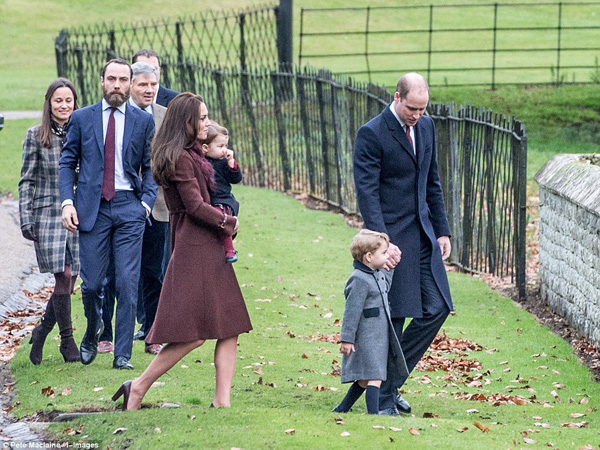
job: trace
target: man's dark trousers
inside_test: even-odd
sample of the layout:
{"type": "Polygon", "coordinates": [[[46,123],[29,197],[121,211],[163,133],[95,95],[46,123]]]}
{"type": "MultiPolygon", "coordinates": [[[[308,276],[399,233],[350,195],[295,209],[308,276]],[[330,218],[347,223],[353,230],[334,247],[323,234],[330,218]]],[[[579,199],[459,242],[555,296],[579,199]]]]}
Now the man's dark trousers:
{"type": "MultiPolygon", "coordinates": [[[[392,318],[393,327],[400,341],[405,359],[410,374],[426,351],[443,324],[449,313],[449,309],[436,284],[431,271],[431,246],[429,240],[423,235],[421,239],[420,266],[420,279],[423,308],[423,318],[413,318],[404,331],[405,318],[392,318]]],[[[383,382],[380,389],[380,410],[391,408],[395,406],[395,397],[397,393],[395,386],[404,384],[406,378],[395,381],[388,379],[383,382]]]]}
{"type": "Polygon", "coordinates": [[[103,287],[112,250],[114,255],[117,304],[115,331],[115,345],[114,356],[131,357],[138,291],[143,231],[146,217],[146,210],[137,196],[131,191],[117,191],[111,201],[101,200],[98,215],[93,227],[89,232],[80,231],[82,294],[85,315],[89,324],[97,324],[101,320],[103,301],[103,287]]]}
{"type": "Polygon", "coordinates": [[[168,239],[169,226],[169,222],[163,222],[155,220],[151,215],[145,226],[143,241],[142,252],[141,273],[139,283],[139,293],[138,304],[143,304],[144,312],[144,320],[142,330],[147,336],[154,321],[164,277],[163,262],[165,251],[165,243],[168,239]]]}

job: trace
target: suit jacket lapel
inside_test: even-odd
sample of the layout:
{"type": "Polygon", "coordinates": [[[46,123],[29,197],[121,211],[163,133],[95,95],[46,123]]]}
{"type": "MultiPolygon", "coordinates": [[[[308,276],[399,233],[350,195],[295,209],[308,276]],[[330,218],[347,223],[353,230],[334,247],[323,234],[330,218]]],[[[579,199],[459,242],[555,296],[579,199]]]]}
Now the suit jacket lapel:
{"type": "Polygon", "coordinates": [[[414,128],[416,143],[416,149],[417,163],[419,166],[423,162],[424,154],[424,150],[423,143],[425,139],[423,127],[420,120],[418,121],[414,128]]]}
{"type": "Polygon", "coordinates": [[[129,144],[135,126],[136,120],[136,116],[133,111],[133,107],[128,104],[126,106],[125,121],[123,139],[123,145],[122,149],[123,153],[123,164],[125,170],[125,166],[129,161],[128,155],[127,153],[129,149],[129,144]]]}
{"type": "Polygon", "coordinates": [[[104,159],[104,139],[102,106],[102,102],[101,102],[94,105],[92,111],[91,110],[92,118],[93,130],[102,159],[104,159]]]}
{"type": "Polygon", "coordinates": [[[410,156],[416,162],[414,151],[400,123],[389,109],[389,104],[384,111],[383,116],[393,137],[410,156]]]}

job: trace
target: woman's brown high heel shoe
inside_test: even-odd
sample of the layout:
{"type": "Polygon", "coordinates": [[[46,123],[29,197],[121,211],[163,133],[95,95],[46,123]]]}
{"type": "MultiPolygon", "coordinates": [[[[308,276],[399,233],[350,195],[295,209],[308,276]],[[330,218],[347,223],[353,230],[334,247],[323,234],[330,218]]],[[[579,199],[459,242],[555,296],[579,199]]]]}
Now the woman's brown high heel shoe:
{"type": "Polygon", "coordinates": [[[116,393],[112,396],[112,400],[115,401],[119,399],[123,395],[124,399],[122,406],[123,411],[127,410],[127,406],[130,394],[132,380],[126,380],[121,386],[116,393]]]}

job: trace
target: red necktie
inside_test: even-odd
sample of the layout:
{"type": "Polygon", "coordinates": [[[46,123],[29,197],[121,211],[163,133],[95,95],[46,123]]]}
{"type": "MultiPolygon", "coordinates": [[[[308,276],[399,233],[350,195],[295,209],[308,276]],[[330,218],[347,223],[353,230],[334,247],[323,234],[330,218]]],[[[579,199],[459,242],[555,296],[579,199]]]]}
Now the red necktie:
{"type": "Polygon", "coordinates": [[[104,153],[104,167],[102,191],[102,197],[109,202],[114,196],[115,192],[115,120],[114,118],[115,108],[111,108],[106,135],[104,153]]]}
{"type": "Polygon", "coordinates": [[[410,132],[410,128],[407,124],[406,129],[406,134],[412,149],[414,154],[415,150],[412,138],[410,132]]]}

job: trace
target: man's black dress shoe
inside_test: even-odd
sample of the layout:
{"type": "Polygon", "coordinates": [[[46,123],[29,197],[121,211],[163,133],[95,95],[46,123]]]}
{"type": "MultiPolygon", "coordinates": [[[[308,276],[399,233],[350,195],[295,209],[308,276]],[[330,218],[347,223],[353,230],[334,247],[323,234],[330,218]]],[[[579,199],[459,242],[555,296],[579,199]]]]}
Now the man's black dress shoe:
{"type": "Polygon", "coordinates": [[[127,380],[129,381],[124,382],[118,390],[112,397],[112,400],[115,401],[122,396],[124,397],[124,400],[122,405],[122,409],[124,412],[127,408],[128,401],[130,393],[132,380],[127,380]]]}
{"type": "Polygon", "coordinates": [[[89,329],[86,332],[80,346],[80,356],[81,362],[85,365],[91,364],[97,356],[97,347],[99,338],[105,328],[102,322],[100,322],[100,326],[97,330],[95,334],[90,336],[89,329]]]}
{"type": "Polygon", "coordinates": [[[388,408],[380,410],[379,410],[378,414],[381,415],[395,416],[399,416],[399,413],[396,407],[390,407],[392,408],[388,408]]]}
{"type": "Polygon", "coordinates": [[[131,364],[130,359],[122,356],[119,356],[114,358],[113,363],[113,368],[121,370],[121,369],[132,370],[134,369],[134,366],[131,364]]]}
{"type": "Polygon", "coordinates": [[[146,336],[146,335],[143,330],[139,329],[133,336],[133,340],[144,340],[146,336]]]}
{"type": "Polygon", "coordinates": [[[407,414],[411,414],[411,407],[409,403],[399,394],[397,394],[395,403],[397,408],[399,412],[407,414]]]}

